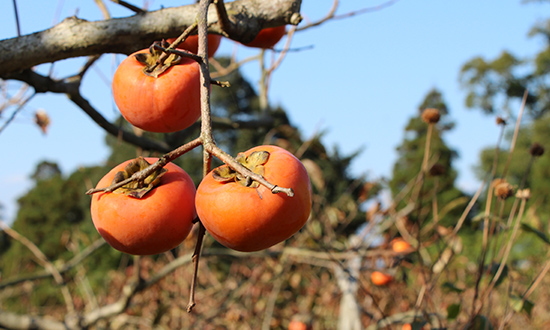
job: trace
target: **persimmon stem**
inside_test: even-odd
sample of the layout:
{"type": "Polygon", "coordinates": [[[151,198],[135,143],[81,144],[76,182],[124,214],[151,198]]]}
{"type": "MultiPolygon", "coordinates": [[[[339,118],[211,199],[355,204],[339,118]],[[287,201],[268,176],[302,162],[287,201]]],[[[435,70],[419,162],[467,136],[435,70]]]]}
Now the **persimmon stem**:
{"type": "MultiPolygon", "coordinates": [[[[194,31],[197,29],[197,22],[195,22],[187,28],[165,51],[163,48],[163,53],[159,58],[157,62],[153,68],[151,69],[155,69],[158,65],[162,65],[169,55],[168,51],[173,50],[194,31]]],[[[187,56],[191,53],[188,53],[188,54],[184,56],[187,56]]],[[[198,59],[194,58],[192,59],[196,60],[198,59]]]]}
{"type": "Polygon", "coordinates": [[[198,269],[199,265],[200,255],[202,248],[203,239],[206,231],[205,228],[199,220],[198,222],[199,226],[196,245],[192,258],[193,266],[193,276],[191,282],[190,294],[189,298],[189,302],[187,306],[187,312],[190,313],[196,304],[195,302],[196,282],[198,275],[198,269]]]}
{"type": "Polygon", "coordinates": [[[202,141],[199,137],[189,142],[160,157],[158,161],[146,168],[140,171],[135,173],[130,177],[115,184],[111,184],[110,186],[101,188],[92,188],[85,193],[89,195],[99,192],[111,192],[131,182],[136,181],[140,182],[144,180],[150,175],[157,170],[163,167],[168,163],[186,153],[202,144],[202,141]]]}
{"type": "Polygon", "coordinates": [[[221,160],[231,168],[246,178],[249,178],[263,185],[269,189],[273,194],[280,193],[285,193],[287,196],[292,197],[294,196],[294,191],[290,188],[283,188],[269,182],[264,178],[260,175],[255,173],[238,162],[231,156],[223,151],[218,146],[213,143],[205,143],[203,146],[207,151],[221,160]]]}
{"type": "MultiPolygon", "coordinates": [[[[203,59],[199,56],[188,51],[175,49],[171,48],[171,46],[167,48],[163,47],[158,44],[154,44],[153,47],[155,48],[163,51],[163,53],[159,59],[159,62],[160,62],[162,57],[167,57],[164,55],[169,54],[175,54],[179,56],[189,58],[201,64],[202,60],[203,59]]],[[[160,63],[157,62],[154,66],[158,66],[160,63]]]]}
{"type": "Polygon", "coordinates": [[[172,49],[174,49],[175,48],[197,29],[198,26],[196,22],[195,22],[187,28],[182,34],[171,43],[169,48],[172,49]]]}

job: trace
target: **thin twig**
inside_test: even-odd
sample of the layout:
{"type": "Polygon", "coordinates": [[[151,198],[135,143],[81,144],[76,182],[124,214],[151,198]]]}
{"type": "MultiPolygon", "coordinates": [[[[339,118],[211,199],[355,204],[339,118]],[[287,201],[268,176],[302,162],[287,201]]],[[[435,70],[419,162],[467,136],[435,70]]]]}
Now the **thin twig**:
{"type": "Polygon", "coordinates": [[[206,150],[221,160],[231,168],[246,178],[249,178],[263,185],[269,189],[273,194],[280,193],[285,193],[288,197],[293,197],[294,195],[292,188],[288,188],[280,187],[267,181],[262,176],[255,173],[238,162],[231,156],[220,149],[217,145],[213,144],[205,144],[204,146],[206,150]]]}
{"type": "MultiPolygon", "coordinates": [[[[211,121],[210,94],[210,87],[211,79],[208,65],[207,44],[207,15],[210,0],[200,0],[197,17],[199,45],[198,46],[198,55],[202,60],[199,62],[201,87],[200,95],[201,105],[201,136],[199,138],[203,145],[203,177],[209,172],[211,164],[211,156],[207,154],[204,144],[205,140],[213,143],[211,121]]],[[[194,265],[189,298],[189,302],[187,306],[187,312],[190,313],[195,305],[195,297],[196,283],[198,275],[200,256],[204,237],[206,230],[199,220],[199,229],[195,248],[192,259],[194,265]]]]}
{"type": "Polygon", "coordinates": [[[30,95],[30,96],[23,100],[21,102],[18,106],[12,113],[11,115],[4,123],[0,128],[0,133],[14,120],[16,116],[24,107],[36,94],[37,93],[34,93],[30,95]]]}
{"type": "Polygon", "coordinates": [[[334,0],[333,4],[331,8],[327,14],[322,18],[314,22],[309,23],[297,29],[299,31],[301,31],[312,27],[321,25],[327,21],[334,19],[342,19],[371,12],[379,11],[396,3],[399,0],[390,0],[377,6],[364,8],[357,10],[351,11],[347,13],[339,15],[336,15],[336,11],[339,5],[339,0],[334,0]]]}
{"type": "Polygon", "coordinates": [[[511,249],[515,241],[521,222],[525,209],[527,199],[522,197],[520,207],[513,230],[509,239],[506,246],[504,254],[501,261],[498,269],[489,285],[486,289],[480,300],[482,306],[494,287],[501,276],[508,259],[511,249]]]}
{"type": "MultiPolygon", "coordinates": [[[[61,275],[70,270],[82,262],[86,258],[106,243],[102,238],[97,240],[83,250],[63,265],[57,269],[61,275]]],[[[54,274],[48,271],[44,271],[28,276],[21,277],[13,279],[2,280],[0,283],[0,289],[18,284],[26,281],[30,281],[50,277],[54,274]]]]}
{"type": "Polygon", "coordinates": [[[21,31],[19,17],[17,5],[17,0],[13,0],[13,2],[14,14],[16,23],[17,35],[18,37],[21,36],[21,31]]]}
{"type": "Polygon", "coordinates": [[[205,235],[205,228],[199,220],[199,229],[197,237],[197,240],[194,252],[191,258],[193,265],[193,275],[191,280],[191,284],[189,297],[189,301],[187,307],[187,312],[190,313],[196,304],[195,301],[196,284],[198,276],[198,271],[203,239],[205,235]]]}
{"type": "Polygon", "coordinates": [[[142,170],[135,173],[128,178],[124,180],[111,185],[107,187],[102,187],[90,189],[85,193],[89,195],[100,192],[111,192],[131,182],[138,181],[142,181],[146,179],[150,174],[163,167],[168,163],[175,159],[199,146],[202,143],[200,138],[197,138],[181,146],[166,154],[159,158],[159,160],[152,164],[148,167],[142,170]]]}
{"type": "Polygon", "coordinates": [[[95,0],[95,2],[99,8],[102,13],[104,19],[110,19],[111,17],[111,16],[103,0],[95,0]]]}
{"type": "Polygon", "coordinates": [[[136,12],[134,13],[141,14],[146,13],[146,11],[127,2],[123,0],[111,0],[112,2],[120,5],[130,10],[136,12]]]}
{"type": "Polygon", "coordinates": [[[509,152],[507,161],[504,168],[502,175],[503,179],[506,175],[508,169],[511,162],[513,152],[514,152],[518,134],[519,134],[519,129],[521,125],[521,119],[525,109],[528,94],[528,90],[526,89],[524,93],[519,113],[518,117],[516,121],[516,124],[509,152]]]}
{"type": "Polygon", "coordinates": [[[52,274],[52,276],[57,284],[60,285],[62,293],[68,312],[68,316],[74,316],[75,312],[74,302],[70,293],[67,287],[63,278],[56,267],[50,262],[45,254],[32,242],[26,237],[22,235],[18,232],[8,226],[0,219],[0,228],[8,235],[15,240],[19,242],[29,249],[33,254],[36,258],[39,264],[52,274]]]}

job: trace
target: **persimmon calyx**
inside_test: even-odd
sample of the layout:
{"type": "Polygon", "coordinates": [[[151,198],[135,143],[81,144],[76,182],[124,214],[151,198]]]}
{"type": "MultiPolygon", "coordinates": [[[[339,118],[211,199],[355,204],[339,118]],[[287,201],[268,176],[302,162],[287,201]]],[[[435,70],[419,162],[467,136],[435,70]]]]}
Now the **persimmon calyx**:
{"type": "MultiPolygon", "coordinates": [[[[159,185],[161,176],[168,171],[164,168],[160,168],[142,180],[133,181],[124,185],[114,190],[113,193],[124,194],[131,197],[137,198],[141,198],[155,187],[159,185]]],[[[115,184],[124,180],[130,177],[134,174],[150,166],[150,164],[142,157],[138,157],[126,165],[123,171],[117,172],[111,184],[115,184]]]]}
{"type": "MultiPolygon", "coordinates": [[[[213,176],[216,181],[224,183],[235,182],[245,187],[256,188],[260,185],[259,182],[252,180],[249,176],[244,176],[226,165],[223,165],[213,170],[213,176]]],[[[265,171],[264,165],[267,163],[270,155],[268,151],[256,151],[247,156],[243,153],[239,153],[235,159],[239,163],[254,173],[262,176],[265,171]]]]}
{"type": "Polygon", "coordinates": [[[149,76],[156,78],[167,70],[171,67],[177,64],[181,61],[182,57],[176,54],[172,53],[165,58],[161,61],[161,56],[166,53],[156,47],[155,48],[155,44],[160,44],[157,40],[149,49],[149,53],[139,53],[135,55],[136,60],[144,66],[143,73],[149,76]]]}

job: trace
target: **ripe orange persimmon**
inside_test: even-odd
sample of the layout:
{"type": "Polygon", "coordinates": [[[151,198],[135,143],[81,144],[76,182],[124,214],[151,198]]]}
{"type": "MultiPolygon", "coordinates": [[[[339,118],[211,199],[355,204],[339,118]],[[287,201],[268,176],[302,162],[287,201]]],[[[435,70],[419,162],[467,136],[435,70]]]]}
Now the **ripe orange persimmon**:
{"type": "MultiPolygon", "coordinates": [[[[222,37],[221,35],[211,34],[207,34],[207,46],[208,58],[213,57],[220,45],[222,37]]],[[[179,44],[177,48],[186,50],[197,55],[198,51],[198,35],[189,35],[183,42],[179,44]]],[[[172,38],[165,40],[170,44],[176,40],[176,38],[172,38]]]]}
{"type": "Polygon", "coordinates": [[[371,275],[371,279],[372,283],[378,286],[384,286],[388,284],[393,281],[393,277],[391,275],[383,273],[379,271],[373,271],[371,275]]]}
{"type": "Polygon", "coordinates": [[[268,188],[253,181],[249,181],[232,171],[228,166],[224,165],[215,169],[205,176],[198,187],[195,201],[198,216],[208,232],[221,244],[235,250],[248,252],[261,250],[272,246],[287,239],[303,227],[309,216],[311,208],[311,189],[309,177],[304,166],[294,155],[282,148],[275,146],[264,145],[253,148],[238,155],[237,160],[256,173],[261,175],[268,181],[276,185],[293,189],[294,196],[290,197],[283,193],[273,194],[268,188]]]}
{"type": "Polygon", "coordinates": [[[266,49],[270,49],[274,47],[281,39],[286,33],[286,28],[283,24],[283,26],[262,29],[252,41],[243,45],[250,47],[261,48],[266,49]]]}
{"type": "Polygon", "coordinates": [[[397,253],[404,253],[411,252],[412,249],[410,244],[403,239],[401,238],[396,238],[391,241],[391,246],[393,251],[397,253]]]}
{"type": "Polygon", "coordinates": [[[307,324],[302,321],[298,320],[291,320],[290,324],[289,322],[288,330],[308,330],[309,328],[307,324]]]}
{"type": "MultiPolygon", "coordinates": [[[[145,187],[125,187],[110,193],[101,192],[93,194],[91,204],[91,214],[94,225],[99,233],[113,248],[126,253],[138,255],[148,255],[162,253],[178,246],[189,234],[196,216],[194,201],[196,191],[193,181],[185,171],[173,163],[169,163],[164,167],[166,171],[162,174],[146,179],[145,187]],[[140,199],[126,194],[143,195],[140,199]],[[146,192],[147,188],[153,188],[146,192]]],[[[137,163],[130,160],[117,165],[101,179],[97,185],[98,188],[109,187],[117,175],[117,181],[125,177],[122,171],[126,170],[130,174],[149,165],[142,162],[143,158],[137,158],[137,163]]],[[[149,163],[157,162],[157,158],[144,158],[149,163]]]]}
{"type": "Polygon", "coordinates": [[[162,52],[155,50],[141,50],[129,56],[120,63],[113,77],[113,93],[114,99],[123,117],[133,125],[147,131],[168,133],[178,131],[186,128],[193,124],[200,116],[200,75],[198,62],[187,58],[181,58],[176,55],[170,55],[166,60],[163,66],[153,66],[162,52]],[[156,69],[151,72],[146,72],[145,68],[156,69]]]}

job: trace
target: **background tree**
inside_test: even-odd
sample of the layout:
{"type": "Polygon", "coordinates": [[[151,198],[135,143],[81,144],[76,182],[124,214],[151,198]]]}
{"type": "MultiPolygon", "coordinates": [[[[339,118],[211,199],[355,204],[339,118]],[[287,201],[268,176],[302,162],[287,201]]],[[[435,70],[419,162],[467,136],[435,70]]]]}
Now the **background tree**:
{"type": "MultiPolygon", "coordinates": [[[[213,113],[220,119],[214,122],[220,128],[215,132],[225,149],[235,154],[258,144],[275,144],[290,150],[304,162],[312,178],[315,198],[312,218],[303,230],[303,234],[289,240],[288,246],[309,247],[313,249],[332,249],[334,239],[343,243],[365,219],[359,208],[361,191],[366,179],[352,176],[349,167],[357,153],[343,156],[337,147],[328,152],[317,135],[305,140],[298,129],[288,119],[285,110],[279,107],[260,110],[257,93],[250,83],[237,70],[231,73],[232,87],[227,89],[214,89],[212,97],[213,113]]],[[[57,164],[45,161],[37,165],[37,169],[33,175],[37,185],[19,200],[20,207],[13,228],[26,235],[56,263],[63,265],[99,237],[92,223],[89,212],[90,198],[82,193],[95,184],[103,174],[116,164],[145,153],[151,153],[107,134],[105,142],[112,150],[104,165],[79,169],[65,178],[57,164]]],[[[105,245],[88,257],[82,266],[96,296],[106,300],[121,289],[123,276],[135,267],[134,261],[127,256],[105,245]]],[[[267,274],[272,274],[273,268],[260,266],[254,258],[230,258],[231,252],[207,235],[204,243],[205,253],[212,249],[222,249],[221,256],[214,256],[208,263],[208,270],[202,270],[217,278],[223,279],[240,278],[250,269],[257,267],[267,274]]],[[[52,280],[37,282],[33,290],[22,291],[4,301],[11,311],[23,313],[27,310],[23,302],[33,305],[47,305],[55,315],[63,313],[64,304],[60,291],[52,287],[52,280]]],[[[37,272],[33,256],[23,245],[16,242],[2,256],[2,274],[9,281],[31,276],[37,272]]],[[[139,295],[132,311],[136,313],[164,313],[170,304],[176,309],[181,307],[176,301],[182,300],[180,294],[176,296],[164,296],[162,304],[152,306],[139,295]]],[[[202,152],[193,152],[174,160],[196,179],[201,177],[202,152]]],[[[147,139],[160,142],[173,141],[198,134],[196,125],[190,128],[193,132],[165,134],[137,132],[147,139]]],[[[173,256],[186,256],[197,234],[195,228],[191,236],[179,247],[172,251],[173,256]]],[[[289,286],[287,290],[305,291],[312,279],[306,279],[300,284],[289,284],[290,278],[282,277],[281,285],[289,286]]],[[[267,294],[273,288],[270,282],[251,280],[251,284],[267,294]]],[[[164,263],[163,257],[152,257],[145,262],[151,267],[158,267],[164,263]]],[[[133,128],[121,117],[116,125],[127,131],[133,128]]],[[[250,319],[258,318],[262,311],[251,310],[250,319]]],[[[212,322],[199,316],[191,318],[196,322],[212,322]]],[[[294,308],[281,308],[281,313],[289,313],[294,308]]],[[[375,189],[370,189],[371,196],[363,196],[363,200],[375,195],[375,189]]],[[[220,299],[214,296],[202,303],[211,306],[210,299],[220,299]]],[[[243,301],[243,309],[250,309],[249,302],[243,301]]],[[[199,290],[207,289],[209,284],[199,285],[199,290]]],[[[284,300],[290,305],[292,298],[288,297],[284,300]]],[[[292,315],[283,314],[285,319],[290,319],[292,315]]],[[[326,319],[327,325],[336,320],[326,319]]],[[[303,268],[289,264],[285,267],[303,268]]],[[[157,287],[153,292],[162,295],[157,287]]],[[[220,317],[219,324],[227,321],[220,317]]],[[[229,288],[219,290],[228,293],[229,288]]],[[[74,270],[67,275],[76,275],[74,270]]],[[[321,315],[324,311],[320,309],[317,313],[321,315]]],[[[222,64],[226,59],[220,58],[222,64]]]]}
{"type": "MultiPolygon", "coordinates": [[[[421,202],[418,213],[412,213],[413,220],[425,219],[426,214],[430,213],[435,196],[438,205],[443,208],[458,199],[466,195],[455,186],[457,173],[453,166],[453,162],[458,156],[456,151],[447,146],[443,138],[444,133],[452,129],[455,125],[449,118],[450,114],[447,106],[440,91],[433,88],[425,97],[418,108],[418,115],[411,118],[405,129],[404,140],[402,144],[397,147],[398,159],[394,165],[389,185],[393,196],[398,196],[411,183],[421,170],[424,155],[427,136],[427,126],[421,117],[422,112],[428,108],[438,109],[441,115],[441,119],[432,132],[431,141],[431,154],[430,165],[433,169],[425,179],[421,194],[418,198],[421,202]]],[[[461,206],[465,204],[466,200],[452,206],[441,220],[443,224],[450,225],[456,222],[461,212],[461,206]]],[[[402,208],[410,201],[409,196],[400,202],[398,209],[402,208]]]]}
{"type": "MultiPolygon", "coordinates": [[[[548,150],[549,137],[547,133],[550,128],[550,85],[548,79],[550,71],[550,19],[545,19],[534,26],[529,33],[529,37],[538,37],[542,42],[540,51],[531,57],[521,58],[506,50],[493,60],[488,60],[481,57],[473,58],[463,65],[461,72],[461,81],[468,92],[466,100],[466,105],[471,108],[479,109],[488,114],[499,114],[504,120],[508,122],[517,117],[518,102],[525,98],[526,120],[522,123],[521,132],[513,153],[521,156],[513,157],[508,170],[506,179],[515,185],[519,185],[523,181],[528,165],[529,149],[533,143],[539,143],[548,150]]],[[[549,184],[546,167],[549,161],[549,155],[545,154],[531,166],[534,166],[527,175],[525,183],[530,186],[536,199],[536,213],[540,216],[547,216],[550,212],[546,198],[549,184]]],[[[495,148],[488,148],[482,151],[479,164],[476,171],[479,178],[483,177],[490,169],[495,156],[495,148]]],[[[511,143],[513,125],[509,125],[506,142],[511,143]]],[[[496,173],[497,177],[501,176],[505,167],[505,163],[500,163],[496,173]]],[[[499,156],[505,159],[509,156],[506,146],[498,146],[504,149],[499,156]]]]}

